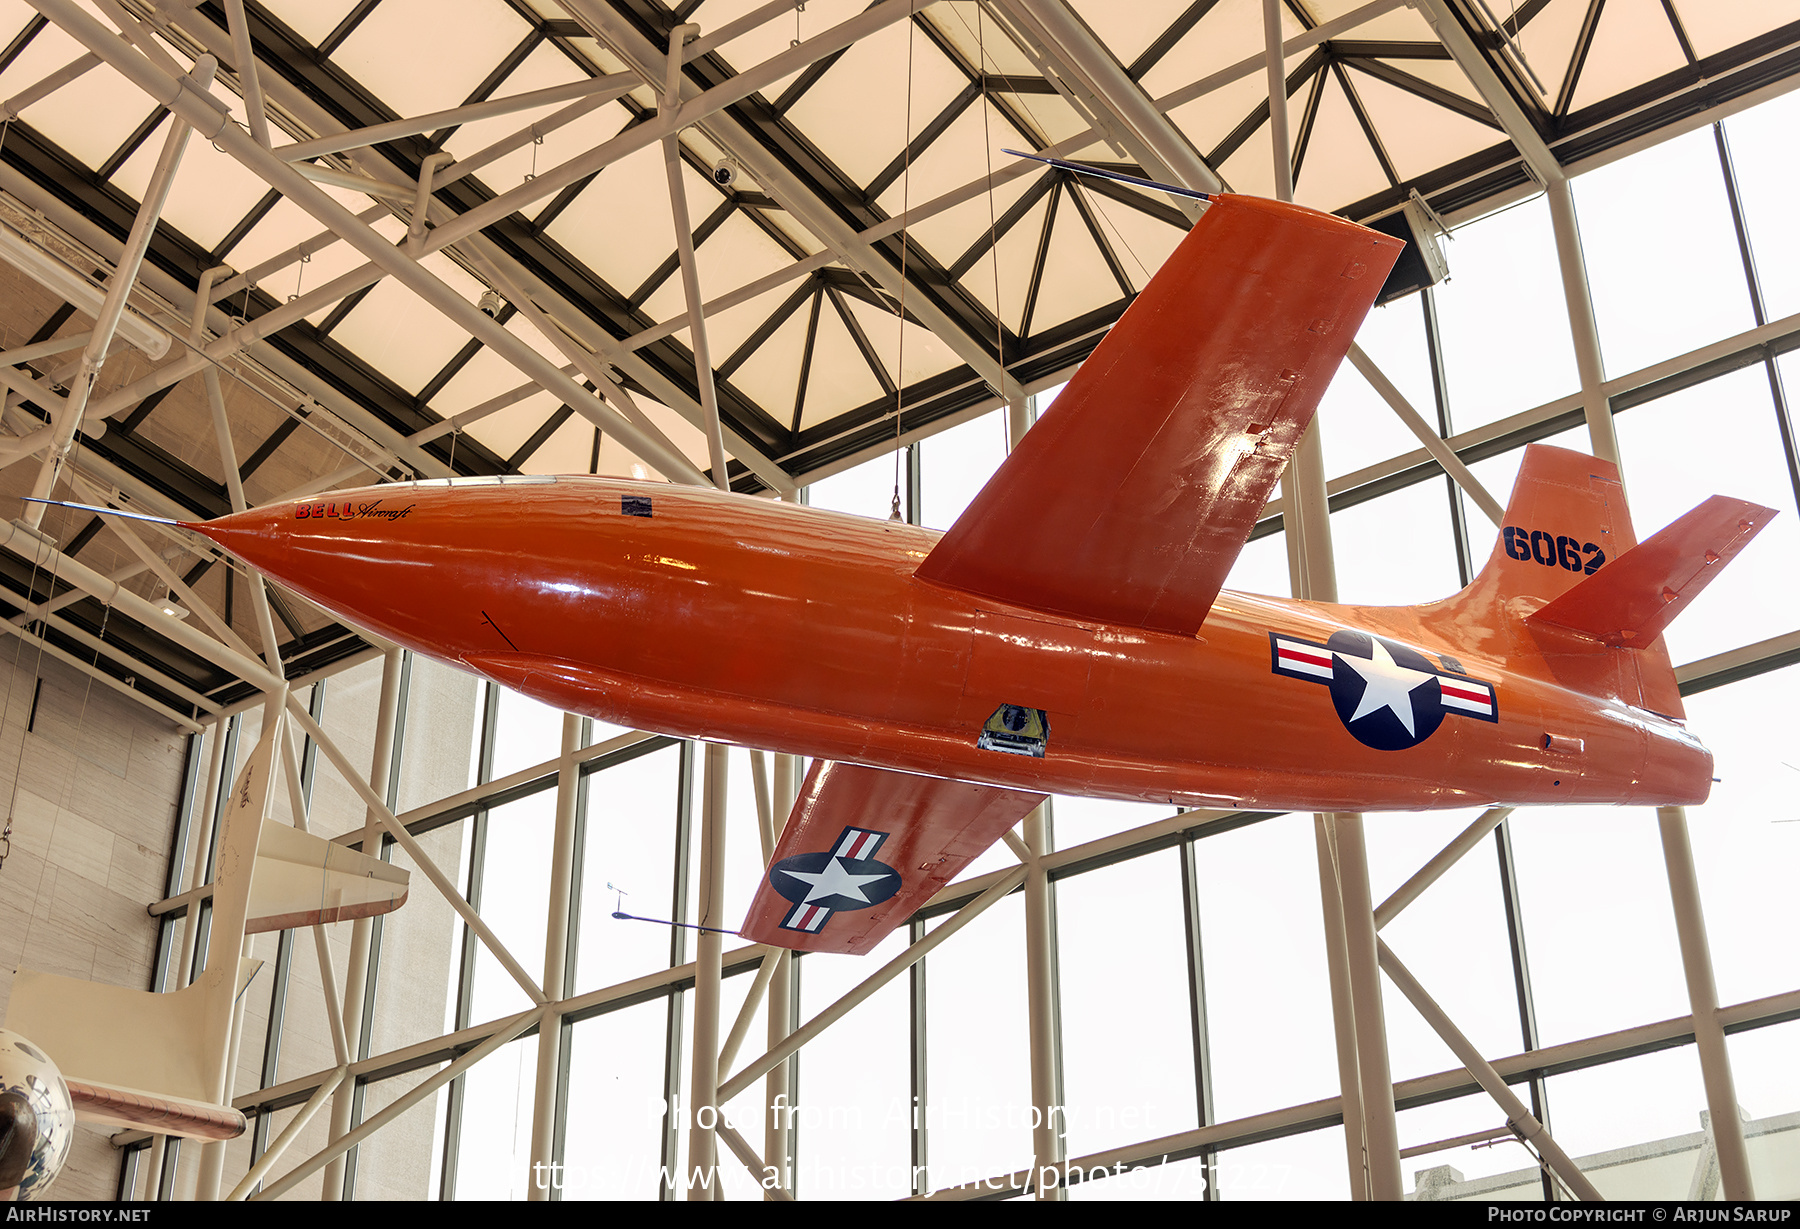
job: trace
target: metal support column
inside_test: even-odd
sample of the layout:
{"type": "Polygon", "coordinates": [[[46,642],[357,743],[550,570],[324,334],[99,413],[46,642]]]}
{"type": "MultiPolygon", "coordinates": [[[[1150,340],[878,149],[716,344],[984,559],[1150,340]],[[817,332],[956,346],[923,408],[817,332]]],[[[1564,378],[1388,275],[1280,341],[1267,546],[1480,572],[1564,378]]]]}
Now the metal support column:
{"type": "MultiPolygon", "coordinates": [[[[1065,1151],[1062,1122],[1061,1071],[1055,980],[1056,939],[1052,918],[1052,887],[1041,859],[1051,851],[1048,801],[1034,809],[1023,821],[1024,842],[1028,850],[1025,905],[1027,992],[1033,1120],[1034,1190],[1036,1199],[1061,1201],[1067,1198],[1063,1182],[1046,1183],[1045,1176],[1060,1173],[1065,1151]]],[[[1007,405],[1008,452],[1017,447],[1035,418],[1034,407],[1027,398],[1016,398],[1007,405]]]]}
{"type": "Polygon", "coordinates": [[[719,1014],[722,971],[722,936],[715,928],[723,926],[727,785],[730,750],[721,744],[705,744],[699,878],[700,896],[697,920],[700,927],[696,944],[694,1026],[691,1061],[689,1150],[683,1176],[693,1178],[686,1194],[691,1201],[718,1198],[717,1139],[713,1131],[719,1112],[719,1014]]]}
{"type": "MultiPolygon", "coordinates": [[[[403,651],[394,647],[384,657],[369,784],[375,794],[386,796],[392,759],[392,744],[399,701],[403,651]]],[[[341,1019],[352,1055],[359,1048],[372,928],[372,919],[359,917],[353,924],[341,1019]]],[[[332,1100],[329,1138],[335,1142],[351,1130],[354,1105],[353,1080],[339,1087],[332,1100]]],[[[345,1153],[338,1153],[324,1167],[322,1199],[329,1201],[344,1198],[345,1153]]],[[[368,810],[360,848],[372,855],[380,846],[381,822],[373,808],[368,810]]]]}
{"type": "Polygon", "coordinates": [[[1550,180],[1546,187],[1564,293],[1580,379],[1582,402],[1594,455],[1618,465],[1618,446],[1610,409],[1610,402],[1603,388],[1604,376],[1602,357],[1569,181],[1560,175],[1550,180]]]}
{"type": "MultiPolygon", "coordinates": [[[[765,1128],[764,1170],[777,1176],[780,1190],[792,1191],[793,1179],[790,1119],[793,1092],[791,1078],[797,1058],[779,1064],[766,1075],[764,1098],[769,1116],[765,1128]]],[[[791,954],[781,959],[768,988],[767,1043],[771,1051],[786,1041],[794,1026],[794,964],[791,954]]],[[[772,816],[776,841],[796,801],[800,770],[799,756],[780,754],[773,756],[772,787],[772,816]]]]}
{"type": "Polygon", "coordinates": [[[576,755],[581,745],[582,718],[573,714],[564,714],[545,944],[543,992],[547,1000],[538,1030],[537,1074],[532,1126],[531,1169],[527,1184],[528,1200],[545,1201],[552,1199],[550,1180],[561,1053],[560,1001],[566,996],[566,963],[570,925],[577,801],[582,786],[576,755]]]}
{"type": "Polygon", "coordinates": [[[1657,813],[1704,1084],[1716,1146],[1720,1177],[1725,1199],[1736,1201],[1754,1200],[1748,1156],[1723,1029],[1718,1016],[1718,1001],[1684,807],[1661,807],[1657,813]]]}

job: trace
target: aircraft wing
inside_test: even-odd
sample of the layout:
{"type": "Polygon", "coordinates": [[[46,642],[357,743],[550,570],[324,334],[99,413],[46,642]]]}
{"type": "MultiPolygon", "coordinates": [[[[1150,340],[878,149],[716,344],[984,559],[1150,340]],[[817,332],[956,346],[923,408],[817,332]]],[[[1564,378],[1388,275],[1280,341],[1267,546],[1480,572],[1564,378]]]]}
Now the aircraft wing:
{"type": "Polygon", "coordinates": [[[918,577],[1008,602],[1066,616],[1186,635],[1196,633],[1402,246],[1398,241],[1328,215],[1260,198],[1221,195],[1212,205],[989,483],[918,568],[918,577]]]}
{"type": "Polygon", "coordinates": [[[866,954],[1041,801],[1044,795],[846,764],[814,761],[740,934],[755,941],[798,950],[866,954]]]}

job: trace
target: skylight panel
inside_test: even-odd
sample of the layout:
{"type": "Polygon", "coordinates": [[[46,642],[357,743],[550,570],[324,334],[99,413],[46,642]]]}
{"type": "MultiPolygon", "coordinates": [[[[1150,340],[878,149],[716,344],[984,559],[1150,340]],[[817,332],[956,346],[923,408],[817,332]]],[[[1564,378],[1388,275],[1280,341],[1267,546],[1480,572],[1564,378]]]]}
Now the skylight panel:
{"type": "Polygon", "coordinates": [[[867,185],[899,154],[910,136],[916,137],[968,83],[967,78],[923,35],[902,22],[891,25],[853,45],[789,110],[786,117],[857,185],[867,185]],[[912,54],[910,81],[907,67],[909,40],[912,54]],[[909,88],[911,101],[910,122],[908,116],[909,88]]]}
{"type": "Polygon", "coordinates": [[[331,59],[401,116],[419,115],[460,105],[493,70],[531,31],[530,26],[498,0],[384,0],[335,50],[331,59]]]}
{"type": "MultiPolygon", "coordinates": [[[[1261,0],[1222,0],[1167,53],[1145,72],[1141,84],[1153,98],[1161,97],[1252,56],[1264,55],[1261,0]]],[[[1281,16],[1284,40],[1298,36],[1303,30],[1284,6],[1281,16]]],[[[1260,63],[1253,74],[1255,81],[1263,79],[1260,63]]]]}
{"type": "Polygon", "coordinates": [[[1118,3],[1114,0],[1070,0],[1071,7],[1122,65],[1130,65],[1190,6],[1191,0],[1133,0],[1129,3],[1118,3]]]}
{"type": "Polygon", "coordinates": [[[262,6],[291,29],[316,47],[339,26],[361,0],[263,0],[262,6]]]}
{"type": "MultiPolygon", "coordinates": [[[[1359,71],[1347,73],[1401,180],[1409,180],[1475,152],[1507,140],[1501,131],[1359,71]]],[[[1404,71],[1422,61],[1403,61],[1404,71]]]]}
{"type": "Polygon", "coordinates": [[[1070,195],[1065,190],[1060,199],[1029,324],[1029,332],[1034,334],[1121,299],[1125,295],[1070,195]]]}
{"type": "Polygon", "coordinates": [[[821,303],[799,422],[800,429],[805,430],[882,397],[883,391],[828,295],[821,303]]]}
{"type": "Polygon", "coordinates": [[[546,234],[591,268],[621,295],[630,295],[676,248],[662,148],[651,144],[608,166],[547,226],[546,234]]]}
{"type": "MultiPolygon", "coordinates": [[[[148,95],[110,67],[102,64],[22,112],[21,119],[91,169],[99,169],[153,113],[154,105],[148,95]]],[[[0,97],[10,97],[85,54],[86,49],[52,23],[41,30],[0,77],[0,97]]]]}
{"type": "MultiPolygon", "coordinates": [[[[399,282],[389,277],[378,283],[332,331],[332,337],[411,393],[421,390],[470,338],[466,332],[399,282]]],[[[437,253],[420,260],[426,269],[472,302],[480,293],[481,285],[442,255],[437,253]]]]}
{"type": "Polygon", "coordinates": [[[1610,0],[1603,9],[1570,104],[1571,112],[1608,98],[1638,84],[1686,66],[1686,62],[1659,0],[1610,0]]]}
{"type": "MultiPolygon", "coordinates": [[[[267,184],[204,138],[190,136],[162,213],[162,219],[207,250],[215,247],[269,191],[267,184]]],[[[110,178],[112,183],[136,201],[143,198],[165,144],[170,127],[165,120],[110,178]]],[[[234,120],[243,118],[242,104],[235,95],[218,90],[231,103],[234,120]]]]}
{"type": "Polygon", "coordinates": [[[1728,3],[1719,3],[1715,0],[1675,0],[1675,8],[1697,56],[1706,57],[1796,20],[1800,16],[1791,0],[1732,0],[1728,3]]]}

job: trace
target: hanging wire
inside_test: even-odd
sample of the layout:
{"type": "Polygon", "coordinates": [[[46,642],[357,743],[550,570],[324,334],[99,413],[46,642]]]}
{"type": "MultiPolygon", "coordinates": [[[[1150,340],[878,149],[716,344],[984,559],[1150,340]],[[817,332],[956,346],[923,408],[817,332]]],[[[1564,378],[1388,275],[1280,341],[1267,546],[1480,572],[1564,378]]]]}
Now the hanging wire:
{"type": "MultiPolygon", "coordinates": [[[[311,261],[312,257],[310,253],[302,252],[299,261],[296,277],[295,292],[287,297],[287,302],[294,302],[299,298],[301,293],[305,268],[311,261]]],[[[247,314],[249,287],[245,287],[245,317],[247,320],[247,314]]]]}
{"type": "Polygon", "coordinates": [[[898,309],[898,353],[896,370],[895,449],[894,456],[895,472],[890,521],[902,522],[901,495],[902,430],[906,381],[904,358],[906,335],[906,315],[905,306],[909,241],[905,219],[910,209],[911,118],[913,101],[915,19],[908,17],[908,54],[906,99],[905,103],[902,188],[902,226],[900,232],[900,289],[898,309]]]}

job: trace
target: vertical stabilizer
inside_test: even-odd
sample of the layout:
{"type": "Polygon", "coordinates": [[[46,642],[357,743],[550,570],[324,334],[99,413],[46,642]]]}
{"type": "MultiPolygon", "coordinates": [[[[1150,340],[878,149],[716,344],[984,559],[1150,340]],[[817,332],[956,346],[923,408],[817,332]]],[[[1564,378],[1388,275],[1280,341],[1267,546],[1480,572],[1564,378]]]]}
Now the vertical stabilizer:
{"type": "Polygon", "coordinates": [[[1543,445],[1529,445],[1491,555],[1471,589],[1484,591],[1488,599],[1505,605],[1521,598],[1532,599],[1531,609],[1514,611],[1520,617],[1555,599],[1637,544],[1616,465],[1584,454],[1543,445]]]}

